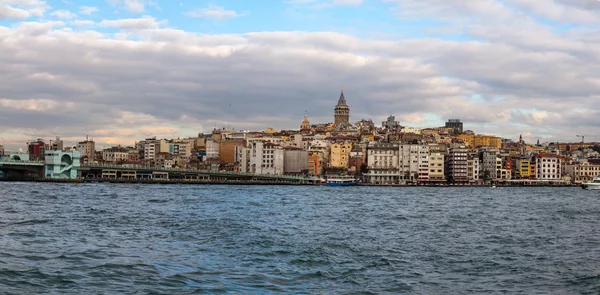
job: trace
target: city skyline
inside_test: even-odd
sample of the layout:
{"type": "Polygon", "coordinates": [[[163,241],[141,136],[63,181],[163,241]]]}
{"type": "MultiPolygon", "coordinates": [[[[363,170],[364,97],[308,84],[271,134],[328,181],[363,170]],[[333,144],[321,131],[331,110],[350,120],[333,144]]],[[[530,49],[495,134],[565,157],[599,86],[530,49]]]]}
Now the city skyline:
{"type": "Polygon", "coordinates": [[[173,2],[155,1],[86,1],[84,6],[74,2],[4,0],[0,6],[0,117],[1,136],[7,148],[22,147],[28,140],[60,136],[66,141],[81,141],[87,134],[100,144],[129,144],[148,135],[160,137],[186,137],[228,125],[239,130],[298,129],[306,111],[314,123],[333,123],[333,110],[342,86],[351,111],[350,122],[371,118],[377,125],[391,114],[404,125],[418,127],[440,127],[447,118],[461,118],[467,130],[515,139],[522,133],[525,141],[579,141],[577,134],[600,135],[597,125],[600,83],[597,79],[600,41],[596,28],[600,20],[598,1],[521,1],[468,1],[371,1],[349,0],[313,1],[266,1],[259,4],[230,1],[173,2]]]}

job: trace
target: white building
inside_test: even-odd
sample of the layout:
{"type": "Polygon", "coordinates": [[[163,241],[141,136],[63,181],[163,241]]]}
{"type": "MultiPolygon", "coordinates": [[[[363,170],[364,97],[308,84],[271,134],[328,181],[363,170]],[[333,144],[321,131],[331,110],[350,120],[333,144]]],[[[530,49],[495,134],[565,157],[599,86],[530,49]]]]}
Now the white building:
{"type": "Polygon", "coordinates": [[[402,183],[418,181],[425,181],[429,180],[429,146],[425,144],[399,144],[399,166],[400,182],[402,183]]]}
{"type": "Polygon", "coordinates": [[[241,159],[240,164],[240,168],[241,172],[260,174],[269,174],[282,175],[284,172],[284,152],[279,145],[271,143],[258,141],[254,141],[249,144],[248,147],[238,149],[238,155],[241,159]]]}
{"type": "Polygon", "coordinates": [[[104,149],[102,152],[102,157],[103,161],[108,162],[116,162],[127,161],[129,158],[129,150],[119,147],[111,147],[113,148],[104,149]]]}
{"type": "Polygon", "coordinates": [[[467,177],[469,181],[478,182],[480,178],[481,168],[481,161],[480,157],[476,154],[472,155],[469,155],[467,161],[467,177]]]}
{"type": "Polygon", "coordinates": [[[400,175],[399,172],[399,148],[397,144],[387,143],[369,143],[367,146],[367,161],[368,173],[366,176],[369,182],[373,184],[393,184],[398,183],[400,175]]]}
{"type": "Polygon", "coordinates": [[[539,180],[559,180],[562,176],[561,169],[562,162],[560,157],[554,154],[540,153],[535,155],[534,156],[531,164],[535,166],[535,178],[539,180]]]}
{"type": "Polygon", "coordinates": [[[154,160],[159,149],[160,144],[157,142],[149,141],[144,143],[143,148],[144,156],[144,160],[154,160]]]}
{"type": "Polygon", "coordinates": [[[220,143],[212,139],[207,139],[206,142],[206,159],[219,159],[220,143]]]}

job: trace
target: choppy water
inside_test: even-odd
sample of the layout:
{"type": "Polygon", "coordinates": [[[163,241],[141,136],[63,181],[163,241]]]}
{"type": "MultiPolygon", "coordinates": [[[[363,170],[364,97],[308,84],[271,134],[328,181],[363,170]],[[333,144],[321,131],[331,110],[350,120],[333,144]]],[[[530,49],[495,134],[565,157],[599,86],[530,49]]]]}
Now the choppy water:
{"type": "Polygon", "coordinates": [[[19,183],[0,183],[0,294],[198,294],[241,293],[264,294],[448,294],[481,293],[564,294],[600,294],[600,193],[573,188],[346,188],[259,186],[210,186],[85,184],[81,185],[19,183]]]}

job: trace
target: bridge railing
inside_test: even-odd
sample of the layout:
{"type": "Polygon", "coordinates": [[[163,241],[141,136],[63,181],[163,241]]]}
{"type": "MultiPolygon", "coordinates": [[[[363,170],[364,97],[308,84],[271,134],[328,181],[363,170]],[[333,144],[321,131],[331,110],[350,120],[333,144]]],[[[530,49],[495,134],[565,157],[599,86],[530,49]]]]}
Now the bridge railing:
{"type": "Polygon", "coordinates": [[[8,158],[0,158],[0,163],[7,164],[5,163],[12,164],[36,164],[43,165],[46,164],[42,161],[23,160],[16,160],[8,158]]]}

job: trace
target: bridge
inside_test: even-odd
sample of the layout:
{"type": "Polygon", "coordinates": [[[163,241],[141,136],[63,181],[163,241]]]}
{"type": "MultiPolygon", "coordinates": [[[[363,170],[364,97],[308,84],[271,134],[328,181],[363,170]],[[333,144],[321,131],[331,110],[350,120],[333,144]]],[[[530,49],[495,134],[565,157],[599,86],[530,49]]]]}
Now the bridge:
{"type": "Polygon", "coordinates": [[[13,158],[5,157],[0,159],[0,170],[2,177],[7,178],[25,179],[38,178],[43,177],[44,173],[45,163],[41,161],[18,160],[13,158]]]}
{"type": "Polygon", "coordinates": [[[278,180],[288,182],[313,182],[317,179],[308,178],[300,176],[265,174],[257,174],[240,172],[190,169],[182,168],[167,168],[137,165],[86,164],[79,168],[81,172],[81,177],[85,179],[111,178],[124,179],[130,178],[137,179],[174,179],[197,180],[209,180],[218,181],[233,180],[237,181],[252,180],[278,180]]]}
{"type": "MultiPolygon", "coordinates": [[[[302,176],[263,174],[258,174],[228,171],[200,170],[196,169],[176,168],[166,168],[150,166],[133,165],[89,164],[78,167],[74,167],[78,172],[78,176],[85,180],[99,180],[103,179],[130,180],[175,180],[208,181],[220,182],[231,181],[243,182],[244,181],[273,181],[297,183],[314,183],[319,182],[317,178],[309,178],[302,176]]],[[[3,178],[22,179],[40,179],[46,177],[45,170],[48,163],[41,161],[17,160],[13,158],[0,158],[0,170],[3,174],[3,178]]]]}

